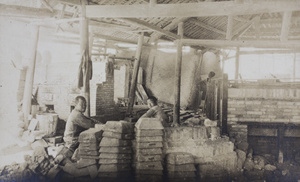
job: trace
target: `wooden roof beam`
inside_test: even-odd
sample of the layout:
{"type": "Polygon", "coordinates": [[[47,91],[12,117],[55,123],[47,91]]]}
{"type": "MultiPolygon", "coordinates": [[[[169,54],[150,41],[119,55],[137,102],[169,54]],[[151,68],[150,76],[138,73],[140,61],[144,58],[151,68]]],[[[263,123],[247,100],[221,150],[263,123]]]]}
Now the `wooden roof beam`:
{"type": "Polygon", "coordinates": [[[222,30],[220,30],[214,27],[200,21],[195,18],[191,18],[188,20],[196,25],[200,26],[208,30],[213,31],[220,34],[225,35],[227,35],[225,34],[227,33],[222,30]]]}
{"type": "Polygon", "coordinates": [[[292,49],[296,48],[300,48],[300,42],[298,41],[288,41],[284,42],[276,41],[257,41],[259,40],[251,41],[241,41],[233,40],[235,41],[221,40],[211,40],[191,39],[182,39],[182,43],[185,45],[194,45],[210,47],[219,47],[223,48],[228,47],[247,47],[266,48],[288,48],[292,49]]]}
{"type": "MultiPolygon", "coordinates": [[[[173,19],[173,21],[165,27],[164,26],[163,30],[170,31],[171,31],[178,27],[178,24],[181,22],[183,22],[189,18],[184,17],[186,18],[177,18],[173,19]]],[[[162,34],[158,32],[153,32],[150,37],[149,41],[147,41],[151,43],[156,41],[161,38],[163,34],[162,34]]]]}
{"type": "Polygon", "coordinates": [[[40,0],[43,5],[52,12],[54,12],[54,10],[52,6],[45,0],[40,0]]]}
{"type": "Polygon", "coordinates": [[[232,1],[212,2],[187,3],[169,4],[157,4],[151,7],[149,4],[120,5],[86,5],[87,13],[87,17],[94,18],[102,18],[106,17],[117,18],[132,18],[141,17],[145,18],[150,17],[191,17],[214,16],[243,15],[248,14],[255,14],[268,13],[290,11],[300,11],[300,3],[296,0],[288,0],[284,1],[276,1],[276,3],[269,1],[265,1],[246,3],[237,3],[232,1]]]}
{"type": "Polygon", "coordinates": [[[236,30],[233,34],[232,40],[233,40],[237,39],[247,31],[257,19],[259,19],[261,15],[255,15],[257,16],[253,16],[247,23],[245,23],[236,30]]]}
{"type": "Polygon", "coordinates": [[[231,40],[232,39],[233,29],[233,16],[231,15],[229,16],[228,17],[227,24],[226,39],[227,40],[231,40]]]}
{"type": "Polygon", "coordinates": [[[284,12],[282,22],[282,26],[280,38],[280,41],[287,41],[288,39],[289,30],[291,25],[291,21],[292,13],[291,11],[287,12],[284,12]]]}
{"type": "Polygon", "coordinates": [[[133,24],[137,26],[141,26],[158,32],[167,36],[173,39],[177,39],[181,37],[173,33],[160,28],[147,22],[134,18],[121,18],[123,19],[119,19],[121,20],[131,24],[133,24]]]}
{"type": "MultiPolygon", "coordinates": [[[[105,35],[104,35],[97,33],[93,33],[93,34],[95,38],[99,38],[103,39],[108,40],[119,42],[127,43],[132,44],[137,44],[137,42],[135,41],[130,40],[116,37],[105,35]]],[[[145,46],[147,46],[151,44],[145,43],[142,44],[145,46]]]]}

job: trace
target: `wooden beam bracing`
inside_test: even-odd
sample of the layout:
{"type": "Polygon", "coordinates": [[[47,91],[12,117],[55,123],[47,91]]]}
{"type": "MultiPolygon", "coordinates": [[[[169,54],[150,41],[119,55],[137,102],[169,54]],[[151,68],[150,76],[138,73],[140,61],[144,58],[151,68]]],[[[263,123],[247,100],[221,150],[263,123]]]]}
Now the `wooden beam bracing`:
{"type": "Polygon", "coordinates": [[[131,115],[134,103],[136,91],[137,79],[140,65],[141,59],[141,55],[143,43],[143,40],[144,36],[142,32],[138,40],[138,46],[136,52],[134,66],[132,76],[131,87],[130,85],[129,101],[128,106],[126,114],[129,115],[131,115]]]}
{"type": "Polygon", "coordinates": [[[41,0],[41,3],[48,9],[52,12],[54,12],[54,10],[52,6],[45,0],[41,0]]]}
{"type": "Polygon", "coordinates": [[[235,60],[235,79],[237,83],[239,72],[239,61],[240,55],[239,51],[240,53],[240,49],[238,46],[236,49],[236,53],[235,57],[236,55],[235,60]]]}
{"type": "Polygon", "coordinates": [[[190,18],[189,21],[196,25],[197,25],[211,31],[224,35],[226,35],[226,31],[225,33],[223,30],[220,30],[214,27],[200,21],[195,18],[190,18]]]}
{"type": "Polygon", "coordinates": [[[292,13],[291,11],[287,12],[284,12],[283,16],[282,25],[280,40],[281,41],[287,41],[288,39],[289,30],[291,25],[291,21],[292,13]]]}
{"type": "Polygon", "coordinates": [[[103,18],[107,17],[116,18],[131,18],[144,17],[142,18],[151,17],[192,17],[215,16],[242,15],[249,14],[255,14],[268,13],[290,11],[300,11],[300,5],[298,1],[294,0],[289,0],[285,1],[278,1],[275,3],[271,1],[266,1],[246,3],[236,3],[232,1],[214,2],[185,3],[175,4],[157,4],[151,8],[148,4],[126,5],[87,5],[87,17],[94,18],[103,18]]]}
{"type": "Polygon", "coordinates": [[[293,49],[296,48],[300,48],[300,42],[298,41],[289,41],[285,42],[275,41],[268,40],[270,41],[257,41],[259,40],[252,41],[236,40],[232,41],[220,40],[210,40],[192,39],[183,39],[182,42],[185,45],[194,45],[210,47],[219,47],[223,48],[228,47],[247,47],[266,48],[289,48],[293,49]]]}
{"type": "Polygon", "coordinates": [[[175,39],[179,38],[179,36],[173,33],[160,28],[147,22],[134,18],[123,18],[125,19],[120,19],[131,24],[133,24],[139,26],[140,26],[151,29],[152,30],[156,31],[169,37],[175,39]]]}

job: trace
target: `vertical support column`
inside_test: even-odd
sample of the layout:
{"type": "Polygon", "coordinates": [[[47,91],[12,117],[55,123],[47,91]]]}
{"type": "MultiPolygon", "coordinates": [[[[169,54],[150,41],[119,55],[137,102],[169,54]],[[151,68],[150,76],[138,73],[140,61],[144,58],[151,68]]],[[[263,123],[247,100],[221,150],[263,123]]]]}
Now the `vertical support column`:
{"type": "Polygon", "coordinates": [[[227,112],[228,104],[228,76],[227,74],[223,74],[223,92],[222,96],[223,94],[222,105],[222,134],[228,134],[227,125],[227,114],[228,110],[227,112]]]}
{"type": "Polygon", "coordinates": [[[278,129],[278,139],[277,143],[278,151],[278,155],[277,157],[278,163],[283,163],[284,159],[283,157],[284,139],[284,126],[279,126],[278,129]]]}
{"type": "Polygon", "coordinates": [[[233,16],[231,15],[228,16],[227,24],[226,39],[227,40],[231,40],[232,39],[232,35],[233,23],[233,16]]]}
{"type": "Polygon", "coordinates": [[[87,116],[90,116],[90,88],[89,69],[90,71],[88,60],[89,62],[89,39],[88,24],[88,20],[86,17],[86,8],[87,0],[81,0],[81,4],[82,10],[81,14],[80,29],[80,53],[84,53],[82,59],[84,59],[85,63],[84,62],[85,68],[83,71],[83,93],[85,98],[87,102],[87,106],[86,110],[84,114],[87,116]]]}
{"type": "Polygon", "coordinates": [[[286,41],[288,40],[288,36],[291,24],[291,22],[292,12],[290,11],[286,11],[288,12],[284,12],[282,22],[282,27],[281,32],[280,41],[286,41]]]}
{"type": "Polygon", "coordinates": [[[39,36],[39,27],[37,26],[33,26],[31,32],[32,41],[30,49],[31,53],[30,57],[28,61],[28,65],[27,68],[25,86],[24,91],[23,104],[22,108],[24,115],[25,128],[27,129],[29,122],[28,117],[30,113],[31,107],[32,92],[34,80],[34,76],[36,60],[37,49],[39,36]]]}
{"type": "Polygon", "coordinates": [[[296,53],[294,53],[294,57],[293,66],[293,80],[295,83],[296,79],[296,61],[297,57],[296,59],[296,53]]]}
{"type": "Polygon", "coordinates": [[[239,69],[239,53],[240,55],[239,51],[240,53],[240,49],[238,46],[236,49],[236,53],[235,68],[235,80],[236,84],[238,82],[237,79],[238,81],[239,69]]]}
{"type": "Polygon", "coordinates": [[[181,79],[181,75],[182,57],[182,45],[181,40],[183,36],[183,22],[180,22],[178,25],[178,35],[180,35],[180,39],[178,40],[177,41],[177,52],[176,57],[175,74],[175,78],[174,99],[173,118],[173,124],[171,125],[175,126],[179,125],[180,121],[180,95],[181,79]]]}
{"type": "Polygon", "coordinates": [[[137,49],[135,57],[135,61],[133,71],[132,80],[130,89],[129,98],[129,102],[126,115],[130,115],[132,113],[132,109],[134,104],[135,96],[136,87],[137,83],[137,78],[139,70],[139,67],[141,59],[141,55],[143,42],[144,35],[142,32],[140,36],[139,36],[137,49]]]}

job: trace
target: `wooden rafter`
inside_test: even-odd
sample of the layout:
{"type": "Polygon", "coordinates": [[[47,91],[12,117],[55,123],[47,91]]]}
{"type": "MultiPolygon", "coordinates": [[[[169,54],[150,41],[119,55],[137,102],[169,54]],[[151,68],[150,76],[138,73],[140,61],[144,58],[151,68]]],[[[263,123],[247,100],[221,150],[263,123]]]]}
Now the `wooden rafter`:
{"type": "Polygon", "coordinates": [[[49,2],[45,0],[41,0],[41,3],[48,9],[52,12],[54,12],[54,10],[52,6],[48,3],[49,2]]]}
{"type": "Polygon", "coordinates": [[[237,39],[247,31],[258,18],[260,18],[261,15],[255,15],[257,16],[252,16],[252,18],[246,23],[245,23],[236,30],[233,34],[232,40],[236,40],[237,39]]]}
{"type": "Polygon", "coordinates": [[[224,35],[226,35],[226,32],[222,30],[220,30],[212,26],[207,24],[200,21],[195,18],[190,18],[189,21],[196,25],[200,26],[208,30],[224,35]]]}
{"type": "Polygon", "coordinates": [[[157,4],[152,7],[146,4],[128,5],[90,5],[86,6],[87,10],[87,17],[94,18],[101,18],[106,17],[117,18],[156,17],[191,17],[214,16],[243,15],[248,14],[256,14],[277,12],[292,11],[300,11],[300,4],[296,1],[288,0],[286,1],[279,1],[275,3],[271,1],[265,1],[249,3],[236,3],[232,1],[212,2],[187,3],[173,4],[157,4]]]}
{"type": "Polygon", "coordinates": [[[233,16],[231,15],[229,16],[228,17],[227,24],[226,39],[227,40],[231,40],[233,31],[233,16]]]}
{"type": "Polygon", "coordinates": [[[147,22],[134,18],[122,18],[124,19],[119,19],[124,21],[125,21],[125,22],[139,26],[140,26],[151,29],[152,30],[156,31],[169,37],[175,39],[179,38],[179,36],[173,33],[160,28],[147,22]]]}

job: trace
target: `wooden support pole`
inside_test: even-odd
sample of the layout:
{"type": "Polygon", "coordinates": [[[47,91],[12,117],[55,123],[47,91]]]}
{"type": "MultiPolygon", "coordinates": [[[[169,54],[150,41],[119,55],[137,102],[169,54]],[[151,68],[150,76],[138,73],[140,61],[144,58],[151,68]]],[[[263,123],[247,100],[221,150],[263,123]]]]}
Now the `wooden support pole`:
{"type": "Polygon", "coordinates": [[[291,11],[286,11],[288,12],[284,12],[282,22],[282,27],[281,32],[280,41],[287,41],[288,39],[289,30],[291,25],[291,21],[292,13],[291,11]]]}
{"type": "Polygon", "coordinates": [[[236,52],[235,67],[235,79],[237,83],[239,72],[239,54],[240,48],[238,47],[236,48],[236,52]]]}
{"type": "Polygon", "coordinates": [[[223,96],[222,103],[222,134],[228,134],[227,125],[227,114],[228,110],[227,112],[228,104],[228,76],[227,74],[223,74],[223,87],[222,91],[223,89],[222,98],[223,96]]]}
{"type": "Polygon", "coordinates": [[[283,153],[284,145],[284,126],[279,126],[278,129],[277,148],[278,146],[277,161],[277,162],[282,164],[284,161],[283,153]]]}
{"type": "Polygon", "coordinates": [[[22,108],[24,115],[25,128],[27,129],[29,122],[28,116],[29,116],[31,110],[31,106],[32,92],[34,80],[34,74],[35,70],[36,58],[37,49],[39,36],[39,26],[34,25],[32,28],[31,36],[32,38],[31,39],[32,41],[30,49],[31,53],[29,60],[28,58],[28,63],[27,68],[25,86],[24,91],[23,104],[22,108]]]}
{"type": "Polygon", "coordinates": [[[296,79],[296,59],[297,61],[296,53],[294,53],[293,67],[293,80],[295,83],[296,79]]]}
{"type": "Polygon", "coordinates": [[[233,27],[233,17],[231,14],[229,17],[228,15],[227,27],[226,36],[226,40],[231,40],[232,39],[232,35],[233,29],[232,31],[233,27]]]}
{"type": "Polygon", "coordinates": [[[84,114],[89,117],[90,115],[90,89],[89,78],[86,77],[90,74],[88,73],[89,67],[89,63],[88,65],[89,57],[89,39],[88,24],[88,20],[86,17],[86,8],[87,0],[81,0],[81,5],[82,9],[80,25],[80,53],[84,53],[85,68],[83,71],[83,94],[86,100],[87,104],[86,110],[84,114]]]}
{"type": "Polygon", "coordinates": [[[178,34],[181,38],[178,40],[177,41],[177,50],[176,59],[175,72],[174,97],[173,116],[173,126],[175,126],[179,125],[180,121],[180,95],[181,79],[181,75],[182,57],[182,45],[181,40],[183,36],[183,22],[180,22],[178,25],[178,34]]]}
{"type": "Polygon", "coordinates": [[[149,5],[150,3],[150,7],[154,7],[157,3],[157,0],[150,0],[149,5]]]}
{"type": "Polygon", "coordinates": [[[134,103],[135,98],[135,94],[137,82],[137,78],[139,70],[139,69],[141,58],[142,47],[143,43],[144,35],[145,34],[141,33],[138,40],[138,45],[135,57],[135,60],[134,65],[132,78],[130,90],[129,97],[129,102],[126,115],[131,115],[134,103]]]}

